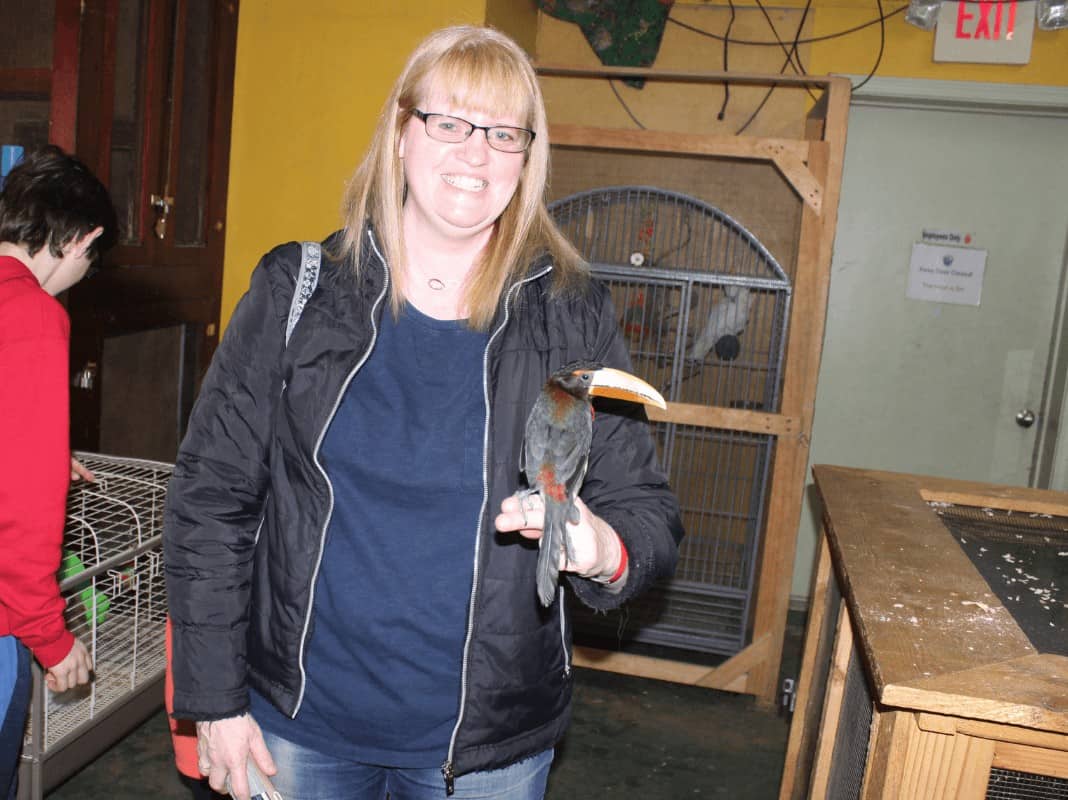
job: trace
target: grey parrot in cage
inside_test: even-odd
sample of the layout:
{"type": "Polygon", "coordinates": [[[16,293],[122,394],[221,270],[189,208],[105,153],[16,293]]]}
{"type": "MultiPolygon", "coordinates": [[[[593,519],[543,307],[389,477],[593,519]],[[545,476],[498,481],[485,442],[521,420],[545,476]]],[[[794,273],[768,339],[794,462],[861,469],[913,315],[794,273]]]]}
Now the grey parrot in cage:
{"type": "Polygon", "coordinates": [[[722,287],[724,296],[712,306],[708,318],[699,334],[695,337],[686,354],[686,361],[695,364],[702,364],[713,350],[719,358],[726,361],[732,360],[740,354],[740,344],[738,337],[745,329],[754,298],[749,288],[740,286],[726,285],[722,287]]]}

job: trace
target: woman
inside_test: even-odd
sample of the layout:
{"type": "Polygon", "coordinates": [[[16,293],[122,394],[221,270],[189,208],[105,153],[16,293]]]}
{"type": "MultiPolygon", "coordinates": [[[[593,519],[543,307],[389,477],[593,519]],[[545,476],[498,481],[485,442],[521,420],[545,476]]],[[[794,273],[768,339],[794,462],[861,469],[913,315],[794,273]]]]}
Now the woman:
{"type": "MultiPolygon", "coordinates": [[[[287,798],[366,798],[493,797],[526,800],[543,797],[554,745],[567,726],[572,680],[563,588],[547,610],[538,602],[534,573],[543,516],[536,496],[521,501],[520,450],[526,416],[550,372],[579,358],[626,368],[628,360],[606,289],[589,278],[578,257],[554,227],[543,204],[549,153],[543,100],[529,60],[514,42],[493,30],[459,26],[434,33],[414,51],[385,106],[370,149],[347,190],[345,231],[327,243],[322,275],[287,345],[282,342],[301,252],[295,243],[275,248],[257,267],[208,374],[178,459],[169,495],[165,550],[174,638],[175,716],[197,720],[200,768],[214,787],[247,797],[243,766],[249,756],[287,798]]],[[[593,609],[614,608],[672,571],[682,533],[677,504],[655,462],[655,450],[641,407],[617,403],[597,413],[579,523],[569,527],[572,554],[564,586],[593,609]]]]}

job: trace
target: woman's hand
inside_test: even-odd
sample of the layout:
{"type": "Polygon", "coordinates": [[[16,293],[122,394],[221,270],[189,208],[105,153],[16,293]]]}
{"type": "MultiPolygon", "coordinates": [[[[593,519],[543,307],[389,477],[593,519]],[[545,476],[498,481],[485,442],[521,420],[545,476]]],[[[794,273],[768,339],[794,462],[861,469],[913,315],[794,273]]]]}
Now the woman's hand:
{"type": "MultiPolygon", "coordinates": [[[[560,571],[569,571],[584,577],[605,582],[615,574],[622,561],[622,543],[618,535],[610,525],[591,511],[581,499],[576,497],[575,504],[581,517],[577,524],[567,523],[566,527],[572,558],[568,560],[565,553],[561,554],[559,567],[560,571]]],[[[495,522],[497,530],[504,532],[517,532],[526,538],[539,539],[543,536],[544,509],[540,495],[534,494],[526,495],[516,494],[504,499],[495,522]]],[[[611,585],[622,586],[626,572],[611,585]]]]}
{"type": "Polygon", "coordinates": [[[220,793],[229,793],[237,800],[250,800],[247,772],[247,763],[250,757],[263,773],[273,776],[276,772],[274,761],[267,748],[260,728],[249,713],[216,721],[196,722],[197,736],[198,764],[199,771],[208,777],[211,788],[220,793]]]}

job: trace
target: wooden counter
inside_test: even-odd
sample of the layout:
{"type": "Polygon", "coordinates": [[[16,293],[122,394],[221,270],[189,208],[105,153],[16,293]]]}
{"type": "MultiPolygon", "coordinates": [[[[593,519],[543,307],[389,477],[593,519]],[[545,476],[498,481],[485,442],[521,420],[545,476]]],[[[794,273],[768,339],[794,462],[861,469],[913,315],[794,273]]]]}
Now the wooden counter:
{"type": "MultiPolygon", "coordinates": [[[[1068,494],[819,465],[813,470],[823,505],[824,535],[814,584],[794,721],[789,741],[780,798],[899,798],[1068,797],[1068,656],[1038,652],[931,505],[943,503],[1068,518],[1068,494]],[[1056,794],[1000,794],[1006,784],[1035,779],[1056,794]]],[[[1068,602],[1068,561],[1064,558],[1062,593],[1050,602],[1068,602]]]]}

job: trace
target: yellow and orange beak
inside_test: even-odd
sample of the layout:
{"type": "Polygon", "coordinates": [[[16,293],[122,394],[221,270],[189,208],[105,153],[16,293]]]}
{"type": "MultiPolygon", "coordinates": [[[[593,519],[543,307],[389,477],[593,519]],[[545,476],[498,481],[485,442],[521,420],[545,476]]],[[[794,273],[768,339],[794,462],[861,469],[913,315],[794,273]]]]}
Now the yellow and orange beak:
{"type": "Polygon", "coordinates": [[[606,397],[640,403],[654,405],[662,409],[666,409],[666,402],[660,393],[645,381],[629,373],[617,369],[604,367],[593,371],[593,380],[590,386],[589,395],[606,397]]]}

